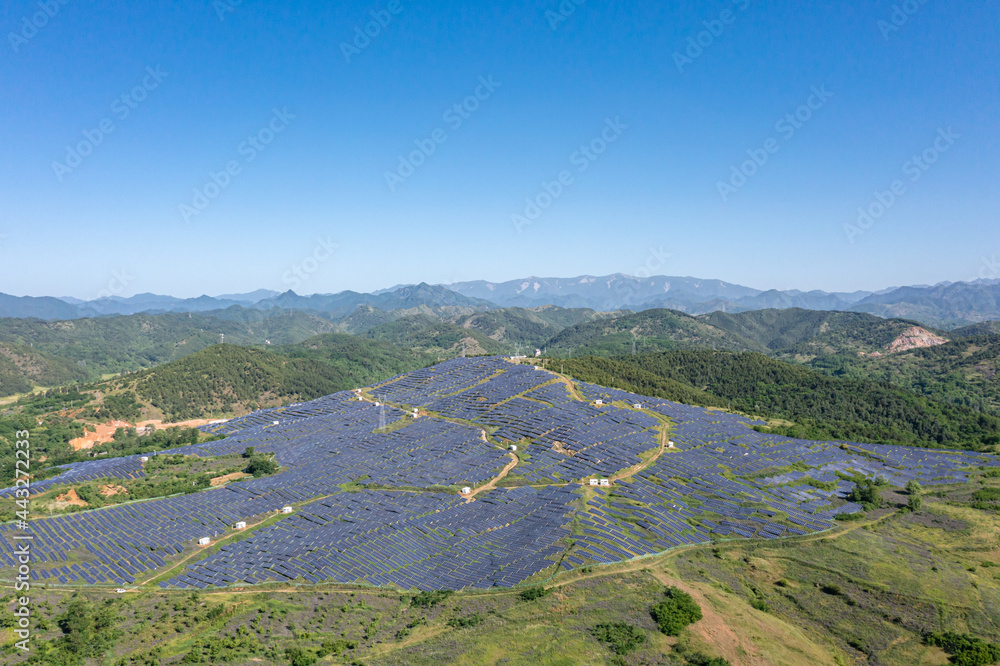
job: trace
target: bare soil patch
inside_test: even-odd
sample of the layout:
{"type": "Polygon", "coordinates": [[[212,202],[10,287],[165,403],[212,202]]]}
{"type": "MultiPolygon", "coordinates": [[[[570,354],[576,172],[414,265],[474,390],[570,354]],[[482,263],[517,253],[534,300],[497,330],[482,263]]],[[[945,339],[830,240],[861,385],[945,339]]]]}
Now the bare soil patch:
{"type": "Polygon", "coordinates": [[[71,506],[85,507],[88,506],[87,502],[83,501],[77,494],[75,489],[71,488],[67,492],[55,498],[55,504],[57,508],[63,508],[71,506]]]}
{"type": "Polygon", "coordinates": [[[113,441],[115,432],[119,428],[131,428],[132,426],[128,422],[116,420],[102,424],[97,424],[94,432],[87,432],[81,437],[73,439],[69,443],[74,451],[87,450],[101,444],[113,441]]]}
{"type": "Polygon", "coordinates": [[[243,472],[237,472],[213,478],[210,482],[210,486],[216,487],[225,485],[230,482],[250,476],[250,475],[243,472]]]}

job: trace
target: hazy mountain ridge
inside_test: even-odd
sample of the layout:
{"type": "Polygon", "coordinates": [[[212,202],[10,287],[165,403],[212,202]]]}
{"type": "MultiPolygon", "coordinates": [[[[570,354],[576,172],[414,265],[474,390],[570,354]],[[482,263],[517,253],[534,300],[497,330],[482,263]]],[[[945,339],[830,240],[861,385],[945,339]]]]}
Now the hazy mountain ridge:
{"type": "Polygon", "coordinates": [[[526,278],[496,283],[482,280],[441,285],[401,285],[367,294],[351,291],[303,296],[290,290],[281,294],[267,290],[214,297],[207,296],[185,299],[143,293],[129,298],[111,297],[86,302],[75,299],[17,297],[0,294],[0,316],[62,320],[121,314],[177,312],[214,312],[235,306],[265,310],[277,308],[303,311],[334,320],[347,319],[360,307],[367,306],[386,312],[408,310],[449,317],[500,308],[518,307],[530,309],[549,305],[567,309],[587,309],[597,311],[668,309],[695,315],[720,311],[734,313],[754,310],[799,308],[821,311],[849,311],[916,320],[924,325],[948,329],[1000,318],[1000,279],[901,287],[877,291],[838,292],[787,290],[760,290],[718,280],[666,276],[638,277],[616,274],[605,276],[579,276],[571,278],[526,278]]]}

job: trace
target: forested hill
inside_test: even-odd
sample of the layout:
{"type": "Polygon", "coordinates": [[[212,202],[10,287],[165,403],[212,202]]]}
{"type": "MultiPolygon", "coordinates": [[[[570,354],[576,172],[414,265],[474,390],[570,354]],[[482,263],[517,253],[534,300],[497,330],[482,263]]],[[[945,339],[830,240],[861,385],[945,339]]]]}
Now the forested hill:
{"type": "Polygon", "coordinates": [[[549,363],[554,371],[563,368],[572,378],[677,400],[687,389],[687,402],[706,405],[726,405],[737,411],[790,421],[793,425],[780,426],[774,431],[794,437],[986,450],[1000,445],[1000,418],[973,408],[948,404],[876,381],[832,377],[756,353],[736,353],[705,351],[678,351],[607,359],[587,357],[549,363]],[[703,392],[708,398],[700,398],[697,392],[703,392]]]}
{"type": "Polygon", "coordinates": [[[306,344],[266,349],[253,349],[227,344],[214,346],[153,369],[130,374],[99,385],[98,390],[103,396],[105,416],[135,420],[139,418],[162,418],[169,421],[232,416],[267,407],[295,401],[312,399],[338,391],[364,385],[427,365],[434,360],[427,356],[387,344],[364,340],[344,335],[330,335],[312,339],[306,344]]]}

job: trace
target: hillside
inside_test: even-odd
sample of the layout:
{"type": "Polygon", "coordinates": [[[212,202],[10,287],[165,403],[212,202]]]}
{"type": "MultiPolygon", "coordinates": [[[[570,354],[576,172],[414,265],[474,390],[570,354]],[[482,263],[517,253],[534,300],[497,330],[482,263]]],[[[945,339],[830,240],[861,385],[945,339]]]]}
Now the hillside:
{"type": "Polygon", "coordinates": [[[870,359],[856,359],[838,369],[841,374],[883,381],[942,402],[965,406],[1000,415],[1000,335],[960,338],[943,345],[870,359]]]}
{"type": "Polygon", "coordinates": [[[509,345],[498,342],[477,331],[466,329],[425,314],[409,316],[371,328],[363,333],[362,337],[372,340],[382,341],[448,358],[456,356],[461,353],[464,343],[467,355],[483,355],[508,353],[512,350],[509,345]]]}
{"type": "Polygon", "coordinates": [[[585,355],[608,356],[630,353],[634,342],[637,352],[647,352],[651,350],[694,349],[714,348],[730,350],[764,350],[763,346],[711,325],[687,314],[670,310],[649,310],[637,313],[628,313],[579,324],[564,330],[546,342],[550,354],[563,355],[585,355]]]}
{"type": "Polygon", "coordinates": [[[699,401],[695,395],[692,402],[710,405],[725,404],[735,411],[789,421],[794,425],[779,425],[773,430],[784,435],[809,439],[838,440],[989,450],[1000,443],[1000,418],[967,407],[936,401],[894,386],[866,379],[847,379],[832,377],[756,353],[738,353],[699,351],[679,351],[608,359],[581,358],[559,361],[559,367],[576,379],[638,391],[641,387],[651,395],[658,390],[652,380],[670,381],[673,391],[679,385],[708,394],[712,401],[699,401]]]}
{"type": "Polygon", "coordinates": [[[0,343],[0,397],[29,392],[38,386],[49,387],[59,386],[85,380],[88,375],[82,368],[75,364],[62,359],[54,358],[28,347],[9,343],[0,343]]]}
{"type": "Polygon", "coordinates": [[[950,328],[1000,318],[1000,280],[981,280],[972,283],[964,282],[943,284],[930,287],[903,287],[884,294],[869,296],[851,307],[854,311],[866,312],[886,317],[903,317],[918,320],[928,325],[950,328]]]}
{"type": "Polygon", "coordinates": [[[133,315],[59,321],[0,319],[0,342],[26,347],[84,368],[91,380],[104,374],[134,371],[171,361],[219,343],[221,334],[225,334],[227,343],[246,345],[262,344],[268,339],[273,344],[291,344],[316,335],[334,330],[334,324],[321,318],[298,312],[275,311],[267,316],[237,307],[218,312],[215,316],[189,314],[133,315]]]}
{"type": "Polygon", "coordinates": [[[212,346],[173,362],[111,380],[95,387],[106,406],[102,412],[126,419],[161,418],[168,421],[228,417],[267,407],[304,400],[367,384],[434,363],[433,357],[381,342],[375,342],[341,334],[326,334],[295,345],[249,348],[228,344],[212,346]],[[115,406],[121,401],[138,403],[137,411],[114,412],[108,409],[109,394],[115,397],[115,406]]]}
{"type": "Polygon", "coordinates": [[[862,313],[817,311],[797,309],[770,309],[731,314],[719,312],[701,316],[700,320],[757,344],[771,352],[800,361],[807,361],[819,356],[842,354],[851,355],[885,353],[900,336],[919,325],[915,322],[897,319],[886,319],[862,313]]]}

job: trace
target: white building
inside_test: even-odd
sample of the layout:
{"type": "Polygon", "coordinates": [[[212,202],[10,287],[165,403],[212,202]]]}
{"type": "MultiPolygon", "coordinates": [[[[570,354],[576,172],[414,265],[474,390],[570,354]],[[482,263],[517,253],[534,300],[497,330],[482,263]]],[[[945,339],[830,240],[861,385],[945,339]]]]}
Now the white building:
{"type": "Polygon", "coordinates": [[[280,422],[278,421],[273,421],[273,425],[279,425],[280,422]]]}
{"type": "Polygon", "coordinates": [[[610,480],[606,479],[601,479],[600,482],[600,486],[603,487],[609,487],[610,485],[610,480]]]}
{"type": "Polygon", "coordinates": [[[198,544],[200,546],[207,546],[209,545],[211,541],[210,537],[203,537],[199,539],[198,544]]]}
{"type": "Polygon", "coordinates": [[[239,521],[234,524],[234,529],[241,530],[245,529],[247,525],[245,521],[239,521]]]}
{"type": "Polygon", "coordinates": [[[642,404],[640,403],[636,403],[632,405],[634,409],[642,409],[642,404]]]}
{"type": "Polygon", "coordinates": [[[140,457],[140,463],[145,463],[149,461],[149,457],[148,456],[144,456],[140,457]]]}
{"type": "Polygon", "coordinates": [[[599,407],[604,405],[604,401],[602,399],[599,399],[595,400],[595,406],[597,406],[599,407]]]}
{"type": "Polygon", "coordinates": [[[597,479],[593,479],[593,478],[589,480],[589,485],[591,486],[595,486],[595,487],[599,485],[599,480],[597,479]]]}
{"type": "Polygon", "coordinates": [[[293,508],[290,506],[286,506],[281,509],[281,513],[284,514],[289,514],[293,513],[293,508]]]}
{"type": "Polygon", "coordinates": [[[469,487],[463,487],[461,491],[462,495],[467,495],[471,493],[472,489],[469,487]]]}
{"type": "Polygon", "coordinates": [[[519,449],[518,448],[517,445],[512,445],[514,444],[510,445],[510,451],[515,452],[519,449]]]}
{"type": "Polygon", "coordinates": [[[668,444],[668,448],[675,448],[675,442],[671,441],[669,441],[668,444]]]}

